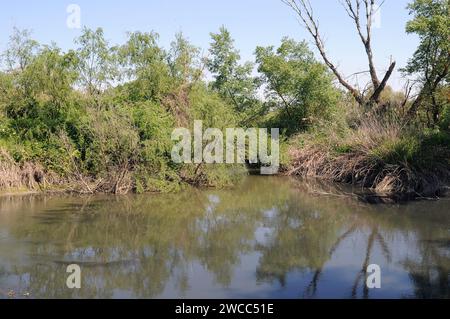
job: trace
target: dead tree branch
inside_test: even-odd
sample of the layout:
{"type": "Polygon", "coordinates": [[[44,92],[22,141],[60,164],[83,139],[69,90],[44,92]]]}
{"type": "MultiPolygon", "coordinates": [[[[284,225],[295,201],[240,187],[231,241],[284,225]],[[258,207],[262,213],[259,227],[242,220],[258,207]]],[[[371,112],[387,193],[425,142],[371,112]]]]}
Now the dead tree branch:
{"type": "MultiPolygon", "coordinates": [[[[292,8],[313,38],[316,46],[325,63],[335,75],[342,86],[346,88],[360,105],[373,104],[379,104],[381,94],[386,87],[396,65],[395,60],[391,63],[381,82],[380,81],[375,67],[374,58],[372,47],[372,22],[377,9],[375,4],[375,0],[340,0],[348,15],[354,23],[358,34],[364,46],[366,54],[368,59],[369,69],[373,90],[373,94],[367,99],[364,94],[349,83],[327,56],[322,36],[319,31],[319,23],[314,16],[314,12],[309,0],[282,0],[282,2],[292,8]],[[362,18],[362,12],[364,9],[364,18],[362,18]]],[[[385,2],[383,1],[380,6],[385,2]]]]}

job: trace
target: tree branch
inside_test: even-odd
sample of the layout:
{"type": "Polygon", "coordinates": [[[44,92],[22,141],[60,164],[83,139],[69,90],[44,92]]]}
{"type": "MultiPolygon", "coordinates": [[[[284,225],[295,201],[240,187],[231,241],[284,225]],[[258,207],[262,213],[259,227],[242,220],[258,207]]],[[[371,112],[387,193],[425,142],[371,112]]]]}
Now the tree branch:
{"type": "Polygon", "coordinates": [[[359,36],[364,46],[368,59],[370,74],[374,91],[380,86],[380,84],[373,59],[373,53],[371,45],[372,21],[373,18],[375,1],[373,0],[364,0],[366,23],[366,35],[363,34],[362,30],[360,14],[361,0],[355,0],[355,4],[353,4],[352,0],[345,0],[342,4],[350,17],[354,22],[359,36]]]}
{"type": "Polygon", "coordinates": [[[396,63],[392,61],[381,82],[378,77],[375,66],[371,42],[372,36],[372,20],[376,12],[375,7],[375,0],[340,0],[344,8],[348,15],[353,21],[356,27],[357,32],[364,46],[368,60],[369,67],[369,71],[374,92],[367,101],[365,97],[365,93],[360,91],[349,83],[327,56],[323,40],[320,34],[318,24],[314,17],[313,11],[309,0],[283,0],[281,1],[294,10],[306,28],[313,38],[316,46],[325,63],[335,75],[342,86],[344,86],[361,106],[369,102],[368,104],[379,103],[381,94],[386,87],[387,83],[395,69],[396,63]],[[361,17],[361,7],[364,5],[365,10],[365,33],[364,35],[361,17]]]}
{"type": "Polygon", "coordinates": [[[391,76],[395,68],[396,64],[395,60],[394,62],[392,62],[381,83],[379,85],[375,90],[373,94],[370,98],[369,100],[370,102],[374,102],[378,104],[380,100],[380,96],[383,91],[385,88],[389,79],[391,76]]]}
{"type": "Polygon", "coordinates": [[[331,61],[328,57],[326,53],[325,47],[321,36],[319,30],[318,24],[314,17],[312,8],[310,4],[309,0],[282,0],[282,2],[292,8],[297,14],[303,23],[306,28],[313,38],[316,46],[325,63],[335,75],[338,80],[352,95],[359,104],[362,105],[364,104],[364,99],[360,92],[349,83],[345,80],[344,76],[340,73],[335,65],[331,61]]]}

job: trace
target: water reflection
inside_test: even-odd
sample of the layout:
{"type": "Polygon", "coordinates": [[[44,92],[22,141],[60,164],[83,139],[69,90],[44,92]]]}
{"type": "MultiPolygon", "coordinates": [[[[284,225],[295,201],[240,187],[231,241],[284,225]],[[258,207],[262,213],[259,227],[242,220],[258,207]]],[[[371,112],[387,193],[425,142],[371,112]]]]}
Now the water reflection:
{"type": "Polygon", "coordinates": [[[328,189],[328,195],[311,196],[311,188],[324,190],[327,186],[282,178],[250,177],[236,188],[228,190],[191,190],[169,195],[115,197],[109,196],[85,197],[20,197],[0,199],[0,297],[7,297],[8,291],[13,290],[19,298],[27,291],[34,298],[177,298],[181,297],[200,298],[399,298],[449,298],[450,244],[450,228],[449,201],[419,202],[406,205],[366,205],[328,189]],[[66,265],[77,262],[82,268],[82,290],[66,289],[66,265]],[[367,266],[373,262],[382,268],[382,289],[370,290],[365,286],[367,266]]]}

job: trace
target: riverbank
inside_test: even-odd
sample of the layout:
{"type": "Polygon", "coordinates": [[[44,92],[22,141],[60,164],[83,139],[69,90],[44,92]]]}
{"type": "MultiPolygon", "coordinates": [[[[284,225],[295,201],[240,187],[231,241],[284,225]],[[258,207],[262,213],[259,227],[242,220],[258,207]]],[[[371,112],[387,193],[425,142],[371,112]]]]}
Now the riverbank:
{"type": "MultiPolygon", "coordinates": [[[[450,175],[450,168],[440,161],[431,162],[428,166],[420,167],[407,161],[389,162],[368,152],[354,149],[339,153],[323,144],[315,144],[300,148],[290,147],[288,151],[289,163],[282,166],[279,176],[288,176],[298,178],[312,178],[326,182],[348,185],[359,188],[360,198],[375,203],[405,201],[427,198],[437,198],[449,195],[450,175]]],[[[16,164],[0,161],[0,196],[30,195],[43,193],[50,194],[76,194],[80,195],[99,194],[160,193],[178,193],[187,187],[202,188],[215,188],[234,187],[246,174],[255,175],[255,171],[241,167],[222,167],[216,170],[216,176],[207,175],[201,167],[188,175],[184,173],[175,180],[159,180],[155,177],[153,181],[154,191],[140,191],[138,183],[139,179],[131,172],[127,172],[125,177],[118,179],[116,174],[108,174],[101,178],[96,178],[82,175],[61,177],[51,172],[46,171],[36,164],[27,163],[22,166],[16,164]],[[222,175],[217,175],[218,171],[222,171],[222,175]]]]}
{"type": "Polygon", "coordinates": [[[284,174],[289,176],[306,177],[313,177],[339,183],[350,184],[372,192],[378,196],[396,200],[410,200],[422,198],[434,198],[444,196],[448,193],[448,188],[450,184],[450,169],[438,166],[433,169],[417,169],[406,165],[402,163],[396,165],[388,164],[379,159],[368,157],[364,154],[358,152],[334,156],[327,151],[319,148],[309,148],[300,150],[293,150],[292,155],[296,159],[284,174]]]}
{"type": "Polygon", "coordinates": [[[378,196],[399,200],[410,200],[422,198],[435,198],[446,195],[450,182],[450,137],[448,133],[440,131],[430,131],[422,133],[412,127],[405,127],[394,121],[371,118],[361,122],[357,129],[350,129],[340,134],[333,133],[333,128],[317,133],[302,134],[294,138],[289,149],[290,162],[284,169],[284,173],[289,176],[306,177],[312,177],[339,183],[350,184],[367,190],[378,196]]]}
{"type": "Polygon", "coordinates": [[[212,166],[187,164],[171,170],[171,174],[161,174],[143,175],[140,167],[125,167],[119,170],[114,169],[106,170],[95,175],[82,172],[78,169],[74,169],[61,174],[46,168],[38,162],[16,162],[12,156],[4,149],[0,148],[0,196],[23,195],[43,193],[58,194],[65,193],[82,194],[112,194],[121,195],[131,193],[171,193],[180,191],[189,186],[222,188],[234,185],[246,172],[243,166],[235,165],[231,166],[219,165],[212,166]]]}
{"type": "MultiPolygon", "coordinates": [[[[354,185],[375,198],[401,201],[425,198],[437,198],[447,195],[450,183],[450,134],[445,131],[432,131],[420,130],[412,126],[405,127],[397,120],[387,117],[361,117],[357,127],[352,129],[347,123],[321,127],[290,137],[287,143],[283,142],[281,156],[282,168],[279,174],[304,178],[311,177],[333,182],[354,185]]],[[[73,158],[67,158],[74,163],[63,173],[58,173],[45,166],[38,161],[17,162],[6,149],[0,148],[0,195],[37,193],[110,194],[149,193],[174,193],[190,186],[200,188],[207,187],[218,188],[234,186],[245,175],[254,173],[250,167],[246,168],[242,165],[219,165],[187,164],[171,166],[169,157],[160,163],[163,171],[155,167],[148,171],[143,170],[144,165],[122,154],[125,165],[106,167],[94,174],[87,169],[83,171],[73,158]]]]}

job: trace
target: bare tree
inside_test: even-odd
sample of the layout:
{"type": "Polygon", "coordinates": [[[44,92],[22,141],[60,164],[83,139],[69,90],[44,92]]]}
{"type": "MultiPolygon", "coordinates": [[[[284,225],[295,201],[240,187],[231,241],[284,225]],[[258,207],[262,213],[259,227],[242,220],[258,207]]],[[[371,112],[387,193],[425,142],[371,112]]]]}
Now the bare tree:
{"type": "Polygon", "coordinates": [[[319,23],[314,16],[314,12],[309,0],[281,0],[294,10],[306,28],[313,38],[316,46],[325,63],[335,75],[342,86],[344,86],[361,106],[379,104],[381,94],[385,88],[395,68],[396,62],[392,61],[381,82],[379,79],[374,63],[372,47],[372,22],[375,14],[379,7],[375,5],[375,0],[342,0],[341,2],[348,15],[353,21],[359,36],[363,44],[368,58],[369,70],[373,89],[368,96],[349,83],[346,79],[340,72],[337,67],[329,58],[326,52],[324,42],[319,30],[319,23]]]}

